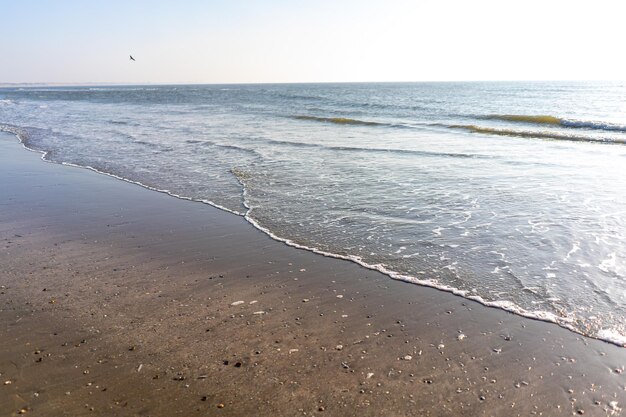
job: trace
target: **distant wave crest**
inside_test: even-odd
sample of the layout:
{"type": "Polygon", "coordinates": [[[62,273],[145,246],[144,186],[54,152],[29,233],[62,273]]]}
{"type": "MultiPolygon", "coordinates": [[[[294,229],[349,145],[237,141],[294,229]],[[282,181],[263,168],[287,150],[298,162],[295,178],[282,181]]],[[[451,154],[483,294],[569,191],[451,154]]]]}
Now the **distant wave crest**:
{"type": "Polygon", "coordinates": [[[545,139],[559,140],[583,142],[593,142],[617,144],[626,144],[626,139],[612,138],[597,138],[588,136],[576,135],[571,135],[564,133],[545,131],[528,131],[509,129],[501,129],[471,125],[451,125],[447,127],[458,129],[463,129],[475,133],[504,136],[545,139]]]}
{"type": "Polygon", "coordinates": [[[347,152],[357,152],[376,153],[406,155],[416,155],[428,157],[441,157],[464,158],[474,158],[479,159],[483,158],[490,159],[493,157],[487,155],[481,154],[464,153],[442,152],[422,150],[391,148],[359,147],[360,146],[335,146],[326,144],[302,142],[284,140],[266,139],[260,139],[267,143],[283,146],[306,148],[313,148],[323,150],[347,152]]]}
{"type": "Polygon", "coordinates": [[[599,122],[589,121],[581,121],[577,120],[563,119],[560,125],[573,128],[594,129],[600,130],[611,131],[626,132],[626,126],[615,124],[599,122]]]}
{"type": "Polygon", "coordinates": [[[488,115],[480,117],[480,119],[489,120],[497,120],[515,122],[536,124],[561,125],[562,119],[553,116],[545,115],[488,115]]]}
{"type": "Polygon", "coordinates": [[[510,114],[508,115],[490,115],[478,117],[481,119],[486,120],[496,120],[532,124],[558,126],[570,128],[585,129],[611,131],[626,132],[626,126],[622,125],[596,121],[588,121],[564,118],[548,115],[518,115],[510,114]]]}
{"type": "Polygon", "coordinates": [[[366,125],[370,126],[374,125],[381,126],[393,126],[391,124],[369,121],[366,121],[355,119],[340,117],[322,117],[303,115],[298,115],[293,118],[300,120],[317,121],[315,122],[331,123],[345,125],[366,125]]]}

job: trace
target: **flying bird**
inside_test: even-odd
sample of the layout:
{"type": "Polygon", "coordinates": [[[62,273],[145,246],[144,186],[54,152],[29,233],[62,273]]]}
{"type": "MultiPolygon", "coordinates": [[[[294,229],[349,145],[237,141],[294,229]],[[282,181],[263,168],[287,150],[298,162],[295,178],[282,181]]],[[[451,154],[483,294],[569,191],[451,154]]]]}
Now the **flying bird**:
{"type": "Polygon", "coordinates": [[[130,60],[135,61],[136,61],[135,58],[134,59],[132,55],[129,55],[130,59],[130,60]]]}

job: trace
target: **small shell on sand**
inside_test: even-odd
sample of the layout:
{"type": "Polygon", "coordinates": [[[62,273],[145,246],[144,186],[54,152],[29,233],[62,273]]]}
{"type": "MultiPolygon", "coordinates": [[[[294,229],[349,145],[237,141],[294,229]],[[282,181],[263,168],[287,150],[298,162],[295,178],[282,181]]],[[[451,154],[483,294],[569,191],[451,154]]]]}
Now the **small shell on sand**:
{"type": "Polygon", "coordinates": [[[343,295],[337,295],[336,297],[340,299],[343,298],[343,295]]]}
{"type": "Polygon", "coordinates": [[[261,315],[265,314],[265,311],[258,311],[253,313],[255,315],[261,315]]]}
{"type": "Polygon", "coordinates": [[[245,303],[245,301],[236,301],[230,304],[231,306],[235,306],[240,305],[245,303]]]}
{"type": "Polygon", "coordinates": [[[462,333],[457,336],[457,340],[461,341],[465,339],[467,336],[464,334],[462,333]]]}
{"type": "Polygon", "coordinates": [[[290,349],[289,352],[289,354],[291,354],[299,351],[299,349],[290,349]]]}

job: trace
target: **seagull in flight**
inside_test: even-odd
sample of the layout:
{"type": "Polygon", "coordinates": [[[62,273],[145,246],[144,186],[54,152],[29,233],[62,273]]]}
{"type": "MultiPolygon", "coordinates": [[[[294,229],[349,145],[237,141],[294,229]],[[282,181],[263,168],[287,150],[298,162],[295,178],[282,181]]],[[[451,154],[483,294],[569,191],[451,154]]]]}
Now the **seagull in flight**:
{"type": "Polygon", "coordinates": [[[130,59],[130,60],[135,61],[136,61],[135,58],[134,59],[132,55],[129,55],[130,59]]]}

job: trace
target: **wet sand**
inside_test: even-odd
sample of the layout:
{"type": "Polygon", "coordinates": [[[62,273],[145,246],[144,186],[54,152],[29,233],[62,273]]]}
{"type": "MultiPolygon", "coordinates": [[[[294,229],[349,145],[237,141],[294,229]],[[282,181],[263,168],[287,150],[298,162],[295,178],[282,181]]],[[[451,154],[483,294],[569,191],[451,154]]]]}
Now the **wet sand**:
{"type": "Polygon", "coordinates": [[[346,261],[327,258],[280,244],[252,227],[244,219],[200,203],[185,201],[86,170],[41,162],[39,154],[24,150],[12,135],[0,135],[0,417],[22,414],[41,416],[140,416],[251,415],[405,416],[623,415],[626,402],[626,349],[584,337],[548,323],[526,319],[442,292],[401,282],[346,261]]]}

